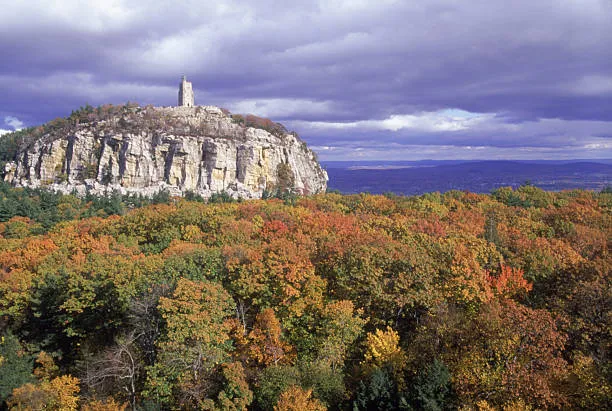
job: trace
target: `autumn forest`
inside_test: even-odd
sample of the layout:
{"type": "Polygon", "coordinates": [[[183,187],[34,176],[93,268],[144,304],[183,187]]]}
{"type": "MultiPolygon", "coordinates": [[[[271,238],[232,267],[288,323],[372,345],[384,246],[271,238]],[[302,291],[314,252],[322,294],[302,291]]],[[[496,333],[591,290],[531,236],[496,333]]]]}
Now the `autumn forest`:
{"type": "Polygon", "coordinates": [[[202,409],[207,410],[446,410],[606,409],[612,407],[612,292],[609,241],[612,234],[612,193],[585,191],[546,192],[528,184],[517,189],[501,188],[487,195],[456,191],[418,196],[325,194],[310,197],[239,201],[220,195],[207,202],[194,195],[184,200],[161,195],[151,200],[114,196],[104,200],[0,186],[0,399],[5,409],[122,410],[202,409]]]}

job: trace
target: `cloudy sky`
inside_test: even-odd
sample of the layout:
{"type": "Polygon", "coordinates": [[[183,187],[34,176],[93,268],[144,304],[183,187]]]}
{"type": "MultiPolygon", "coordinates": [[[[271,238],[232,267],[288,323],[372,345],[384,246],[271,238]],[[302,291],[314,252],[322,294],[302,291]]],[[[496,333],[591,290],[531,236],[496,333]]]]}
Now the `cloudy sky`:
{"type": "Polygon", "coordinates": [[[152,0],[0,0],[0,133],[66,116],[81,105],[121,104],[127,101],[158,105],[176,105],[178,82],[184,73],[194,85],[197,104],[223,106],[237,113],[251,113],[272,118],[295,130],[326,160],[505,159],[612,158],[612,0],[291,0],[214,1],[191,0],[164,1],[152,0]]]}

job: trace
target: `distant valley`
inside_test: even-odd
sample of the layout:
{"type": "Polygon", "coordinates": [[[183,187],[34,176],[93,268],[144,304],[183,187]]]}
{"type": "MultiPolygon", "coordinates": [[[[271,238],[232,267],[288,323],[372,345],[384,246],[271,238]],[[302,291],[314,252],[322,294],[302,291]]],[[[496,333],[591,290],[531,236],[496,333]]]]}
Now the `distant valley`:
{"type": "Polygon", "coordinates": [[[391,192],[396,194],[413,195],[436,191],[443,192],[451,190],[465,190],[478,193],[487,193],[499,187],[506,186],[517,187],[527,182],[543,189],[555,191],[570,189],[600,190],[612,184],[612,160],[537,161],[445,161],[426,160],[422,161],[390,162],[377,161],[361,162],[322,162],[329,175],[329,190],[337,190],[345,194],[362,192],[377,193],[391,192]]]}

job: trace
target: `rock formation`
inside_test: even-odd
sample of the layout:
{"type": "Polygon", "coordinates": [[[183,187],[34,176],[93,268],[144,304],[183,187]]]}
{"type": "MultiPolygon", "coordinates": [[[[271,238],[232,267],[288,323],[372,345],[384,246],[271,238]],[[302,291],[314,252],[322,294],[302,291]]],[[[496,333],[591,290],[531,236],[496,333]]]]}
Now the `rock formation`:
{"type": "Polygon", "coordinates": [[[167,190],[174,195],[183,195],[189,191],[207,197],[216,192],[224,191],[235,197],[260,198],[264,190],[289,189],[302,194],[321,193],[326,189],[327,175],[317,162],[315,155],[295,133],[289,133],[279,124],[252,116],[238,116],[214,106],[178,107],[105,106],[95,109],[88,107],[74,113],[67,119],[60,119],[31,130],[22,141],[14,161],[5,165],[5,180],[17,186],[44,187],[64,192],[105,194],[117,190],[125,194],[140,194],[149,196],[161,190],[167,190]]]}

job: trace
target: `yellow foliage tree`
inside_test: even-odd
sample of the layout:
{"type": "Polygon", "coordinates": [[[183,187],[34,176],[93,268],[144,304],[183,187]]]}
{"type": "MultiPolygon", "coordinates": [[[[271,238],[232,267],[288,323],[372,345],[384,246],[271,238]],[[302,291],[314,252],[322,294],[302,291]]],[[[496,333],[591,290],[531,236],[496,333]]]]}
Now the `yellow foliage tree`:
{"type": "Polygon", "coordinates": [[[291,386],[281,394],[277,403],[274,407],[274,411],[325,411],[327,408],[317,399],[312,397],[312,390],[305,390],[297,386],[291,386]]]}
{"type": "Polygon", "coordinates": [[[125,411],[129,405],[126,403],[120,403],[116,402],[113,398],[109,398],[103,401],[101,400],[92,400],[86,403],[81,406],[81,411],[125,411]]]}
{"type": "Polygon", "coordinates": [[[41,351],[38,355],[36,361],[37,366],[33,372],[36,378],[42,381],[48,381],[58,375],[59,369],[52,357],[44,351],[41,351]]]}
{"type": "Polygon", "coordinates": [[[55,378],[49,381],[45,380],[38,384],[29,383],[13,390],[12,395],[8,402],[9,408],[19,410],[40,410],[38,409],[65,411],[70,411],[78,409],[79,380],[69,375],[64,375],[55,378]]]}
{"type": "Polygon", "coordinates": [[[385,365],[391,365],[393,368],[402,369],[405,359],[404,353],[399,346],[399,334],[390,327],[385,330],[378,329],[373,333],[368,333],[366,339],[366,348],[364,364],[368,364],[377,367],[381,367],[385,365]]]}
{"type": "Polygon", "coordinates": [[[405,354],[399,345],[399,334],[387,325],[386,330],[377,329],[374,333],[368,333],[366,337],[366,350],[362,364],[367,374],[375,369],[385,367],[390,371],[397,385],[400,390],[406,388],[403,373],[406,366],[406,358],[405,354]]]}

